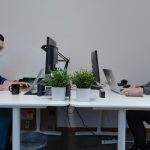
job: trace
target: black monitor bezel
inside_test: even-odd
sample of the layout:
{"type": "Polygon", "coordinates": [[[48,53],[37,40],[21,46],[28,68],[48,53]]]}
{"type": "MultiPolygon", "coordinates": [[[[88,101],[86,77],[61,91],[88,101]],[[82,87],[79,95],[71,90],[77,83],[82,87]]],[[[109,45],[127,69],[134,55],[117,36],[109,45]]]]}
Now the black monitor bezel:
{"type": "Polygon", "coordinates": [[[98,54],[97,50],[95,50],[91,52],[91,57],[92,71],[94,78],[95,76],[96,83],[100,83],[100,79],[99,66],[98,58],[98,54]]]}

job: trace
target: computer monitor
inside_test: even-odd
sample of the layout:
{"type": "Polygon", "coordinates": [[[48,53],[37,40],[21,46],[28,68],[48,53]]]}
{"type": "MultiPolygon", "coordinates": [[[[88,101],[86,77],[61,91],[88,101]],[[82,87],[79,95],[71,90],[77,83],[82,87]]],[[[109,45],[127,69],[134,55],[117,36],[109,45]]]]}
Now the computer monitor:
{"type": "Polygon", "coordinates": [[[100,77],[99,70],[98,57],[97,50],[96,50],[92,52],[91,53],[91,57],[92,71],[96,81],[96,83],[94,84],[99,85],[100,85],[100,77]]]}
{"type": "Polygon", "coordinates": [[[41,48],[46,52],[46,59],[45,70],[45,74],[49,74],[50,72],[50,70],[54,69],[56,64],[58,63],[58,49],[56,43],[52,38],[48,37],[47,38],[47,42],[45,46],[44,44],[41,48]]]}

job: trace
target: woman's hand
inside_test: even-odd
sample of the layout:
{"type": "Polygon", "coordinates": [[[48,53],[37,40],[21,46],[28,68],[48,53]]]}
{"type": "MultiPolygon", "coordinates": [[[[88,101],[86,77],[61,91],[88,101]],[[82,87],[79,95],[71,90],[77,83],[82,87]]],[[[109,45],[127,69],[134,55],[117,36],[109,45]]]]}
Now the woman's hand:
{"type": "Polygon", "coordinates": [[[122,91],[122,93],[126,95],[127,96],[142,96],[143,94],[143,88],[141,87],[131,87],[127,88],[124,88],[122,91]]]}

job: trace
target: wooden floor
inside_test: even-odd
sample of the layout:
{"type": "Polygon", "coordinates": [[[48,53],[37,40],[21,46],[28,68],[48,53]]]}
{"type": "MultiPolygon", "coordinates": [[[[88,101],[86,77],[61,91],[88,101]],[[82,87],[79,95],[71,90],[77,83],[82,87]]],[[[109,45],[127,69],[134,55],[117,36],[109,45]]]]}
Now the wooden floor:
{"type": "MultiPolygon", "coordinates": [[[[109,136],[98,136],[94,135],[90,136],[76,136],[72,133],[63,133],[62,136],[48,136],[48,139],[47,150],[117,150],[117,144],[108,144],[110,145],[101,144],[101,140],[111,139],[111,137],[109,136]]],[[[127,150],[129,146],[133,144],[132,142],[129,142],[133,139],[129,138],[128,142],[126,144],[126,148],[127,150]]],[[[114,136],[113,138],[115,138],[114,136]]]]}
{"type": "MultiPolygon", "coordinates": [[[[51,135],[52,136],[47,136],[47,144],[46,149],[42,149],[43,150],[117,150],[117,144],[101,144],[101,141],[108,140],[110,141],[112,139],[117,139],[117,136],[98,136],[94,135],[88,136],[75,136],[75,134],[70,132],[63,132],[61,136],[57,136],[51,135]]],[[[128,150],[128,147],[132,145],[133,145],[133,139],[131,135],[132,134],[127,133],[126,136],[126,150],[128,150]]],[[[147,142],[150,148],[150,134],[148,134],[147,137],[147,142]]],[[[9,143],[6,150],[12,150],[12,143],[9,143]]],[[[41,149],[37,149],[40,150],[42,150],[41,149]]]]}
{"type": "MultiPolygon", "coordinates": [[[[115,139],[117,140],[117,136],[99,136],[95,135],[85,136],[75,136],[75,134],[71,132],[63,132],[61,136],[57,136],[51,135],[52,136],[47,136],[48,141],[47,142],[47,146],[45,150],[117,150],[117,144],[101,144],[101,141],[115,139]]],[[[126,150],[128,150],[128,148],[129,146],[133,145],[133,140],[131,135],[127,134],[126,137],[126,150]]],[[[6,150],[12,150],[12,146],[13,145],[9,144],[6,150]]],[[[150,137],[149,138],[150,140],[150,137]]]]}

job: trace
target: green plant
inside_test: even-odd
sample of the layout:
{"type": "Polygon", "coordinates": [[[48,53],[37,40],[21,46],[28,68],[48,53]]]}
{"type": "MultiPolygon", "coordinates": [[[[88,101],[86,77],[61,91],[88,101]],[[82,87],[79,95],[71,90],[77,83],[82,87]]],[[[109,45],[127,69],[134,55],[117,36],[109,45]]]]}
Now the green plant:
{"type": "Polygon", "coordinates": [[[44,79],[44,80],[47,84],[48,85],[55,87],[64,87],[69,84],[70,78],[70,77],[71,76],[67,75],[67,71],[66,70],[62,71],[58,68],[56,69],[52,71],[51,70],[51,74],[45,76],[44,79]]]}
{"type": "Polygon", "coordinates": [[[76,85],[78,89],[79,88],[90,88],[93,83],[94,85],[95,79],[91,71],[87,70],[79,70],[81,71],[77,71],[72,75],[71,80],[72,78],[72,83],[76,85]]]}

